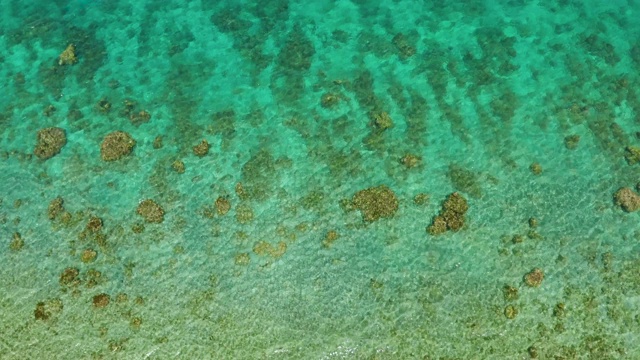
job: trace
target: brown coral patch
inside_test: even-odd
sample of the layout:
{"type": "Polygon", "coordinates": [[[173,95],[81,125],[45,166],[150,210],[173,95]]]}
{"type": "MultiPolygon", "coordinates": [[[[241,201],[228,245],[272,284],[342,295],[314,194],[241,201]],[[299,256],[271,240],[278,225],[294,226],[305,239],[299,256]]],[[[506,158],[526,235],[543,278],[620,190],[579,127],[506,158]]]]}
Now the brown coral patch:
{"type": "Polygon", "coordinates": [[[59,283],[64,286],[76,284],[79,280],[78,278],[79,274],[79,270],[76,268],[67,268],[61,273],[59,283]]]}
{"type": "Polygon", "coordinates": [[[195,155],[199,157],[203,157],[207,155],[209,151],[210,146],[207,140],[202,140],[199,144],[193,147],[193,151],[195,155]]]}
{"type": "Polygon", "coordinates": [[[115,131],[108,134],[104,139],[101,145],[101,158],[105,161],[113,161],[118,160],[123,157],[130,154],[137,142],[127,133],[122,131],[115,131]]]}
{"type": "Polygon", "coordinates": [[[221,196],[216,199],[215,204],[216,210],[219,216],[220,215],[224,215],[228,213],[231,208],[231,204],[227,196],[221,196]]]}
{"type": "Polygon", "coordinates": [[[619,189],[614,195],[614,200],[615,204],[621,207],[624,211],[628,212],[632,212],[637,211],[640,207],[640,195],[631,189],[632,188],[625,187],[619,189]]]}
{"type": "Polygon", "coordinates": [[[152,223],[162,223],[164,220],[164,215],[165,213],[162,207],[154,201],[150,199],[147,199],[140,202],[137,209],[137,213],[143,217],[147,222],[152,223]]]}
{"type": "Polygon", "coordinates": [[[435,235],[443,233],[447,230],[456,231],[460,230],[464,225],[465,219],[465,215],[468,209],[468,204],[466,199],[458,192],[454,192],[448,196],[446,200],[443,202],[442,207],[438,215],[433,218],[432,223],[427,229],[427,232],[432,235],[435,235]]]}
{"type": "Polygon", "coordinates": [[[65,49],[59,56],[59,60],[58,63],[60,66],[65,65],[72,65],[78,62],[75,52],[75,47],[73,44],[69,44],[65,49]]]}
{"type": "Polygon", "coordinates": [[[65,132],[62,128],[54,127],[50,127],[38,131],[37,136],[37,142],[33,152],[39,159],[46,160],[58,154],[67,141],[65,132]]]}
{"type": "Polygon", "coordinates": [[[541,284],[544,278],[544,272],[539,268],[535,268],[525,275],[523,279],[526,285],[532,287],[539,287],[541,284]]]}
{"type": "Polygon", "coordinates": [[[97,308],[103,308],[107,306],[110,302],[110,298],[108,294],[102,293],[101,294],[95,295],[93,298],[93,306],[97,308]]]}
{"type": "Polygon", "coordinates": [[[391,189],[384,185],[370,188],[357,192],[353,197],[352,202],[353,206],[360,211],[365,222],[372,222],[382,218],[392,217],[398,209],[398,201],[396,195],[391,189]]]}

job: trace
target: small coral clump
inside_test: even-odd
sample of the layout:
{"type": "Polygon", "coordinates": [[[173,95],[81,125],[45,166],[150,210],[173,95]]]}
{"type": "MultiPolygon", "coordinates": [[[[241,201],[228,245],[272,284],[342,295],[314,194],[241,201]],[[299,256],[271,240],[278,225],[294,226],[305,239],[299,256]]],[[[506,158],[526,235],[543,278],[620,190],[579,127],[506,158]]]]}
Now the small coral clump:
{"type": "Polygon", "coordinates": [[[539,268],[535,268],[525,275],[523,279],[525,284],[530,287],[539,287],[541,284],[544,278],[544,272],[539,268]]]}
{"type": "Polygon", "coordinates": [[[172,169],[179,174],[183,174],[185,171],[185,165],[183,161],[181,160],[175,160],[172,164],[172,169]]]}
{"type": "Polygon", "coordinates": [[[121,158],[130,154],[137,142],[127,133],[122,131],[115,131],[106,135],[101,145],[101,158],[105,161],[113,161],[121,159],[121,158]]]}
{"type": "Polygon", "coordinates": [[[137,209],[137,213],[143,217],[147,222],[152,223],[162,223],[164,220],[164,215],[165,213],[162,207],[153,200],[147,199],[140,202],[137,209]]]}
{"type": "Polygon", "coordinates": [[[578,146],[580,140],[580,136],[575,134],[574,135],[570,135],[564,138],[564,143],[566,148],[570,150],[575,150],[578,146]]]}
{"type": "Polygon", "coordinates": [[[65,212],[64,206],[64,201],[62,197],[58,196],[58,197],[51,201],[48,207],[48,217],[51,221],[52,220],[56,219],[57,217],[65,212]]]}
{"type": "Polygon", "coordinates": [[[442,205],[442,207],[438,215],[433,218],[432,223],[427,229],[427,232],[432,235],[435,235],[443,233],[448,230],[457,231],[463,227],[465,219],[465,215],[468,209],[468,204],[466,199],[458,192],[454,192],[448,196],[442,205]]]}
{"type": "Polygon", "coordinates": [[[326,248],[328,248],[332,246],[335,241],[339,238],[339,234],[336,230],[331,230],[326,233],[324,240],[322,242],[322,246],[326,248]]]}
{"type": "Polygon", "coordinates": [[[95,295],[93,298],[93,306],[97,308],[103,308],[107,306],[110,302],[110,297],[108,294],[102,293],[101,294],[95,295]]]}
{"type": "Polygon", "coordinates": [[[353,197],[352,202],[353,206],[360,211],[365,222],[372,222],[382,218],[388,218],[393,216],[398,209],[398,200],[395,194],[391,189],[384,185],[370,188],[357,192],[353,197]]]}
{"type": "Polygon", "coordinates": [[[209,151],[210,146],[207,140],[202,140],[201,143],[193,147],[193,151],[195,155],[199,157],[203,157],[207,155],[209,151]]]}
{"type": "Polygon", "coordinates": [[[400,58],[404,60],[414,55],[416,51],[415,47],[410,44],[406,36],[402,33],[398,33],[393,37],[392,41],[399,53],[400,58]]]}
{"type": "Polygon", "coordinates": [[[529,168],[531,172],[535,175],[540,175],[543,171],[542,165],[537,162],[535,162],[531,164],[529,168]]]}
{"type": "Polygon", "coordinates": [[[421,160],[421,157],[411,154],[406,154],[400,159],[400,163],[409,169],[409,168],[413,168],[420,164],[421,160]]]}
{"type": "Polygon", "coordinates": [[[39,159],[46,160],[58,154],[67,141],[65,132],[62,128],[54,127],[38,130],[37,137],[37,142],[33,152],[39,159]]]}
{"type": "Polygon", "coordinates": [[[65,49],[59,56],[59,60],[58,63],[60,66],[65,65],[72,65],[78,62],[75,52],[75,47],[73,44],[69,44],[65,49]]]}
{"type": "Polygon", "coordinates": [[[81,261],[84,263],[88,263],[92,262],[96,259],[97,255],[97,253],[95,250],[91,249],[85,249],[81,254],[81,261]]]}
{"type": "Polygon", "coordinates": [[[252,209],[252,208],[245,204],[241,204],[237,207],[236,212],[236,220],[241,224],[247,224],[253,221],[254,219],[254,213],[252,209]]]}
{"type": "Polygon", "coordinates": [[[373,111],[368,114],[371,120],[371,125],[376,129],[383,131],[392,127],[393,127],[393,122],[388,113],[384,111],[373,111]]]}
{"type": "Polygon", "coordinates": [[[103,224],[103,222],[101,218],[95,216],[91,216],[88,222],[87,221],[86,229],[93,233],[99,232],[102,228],[103,224]]]}
{"type": "Polygon", "coordinates": [[[636,146],[627,146],[625,149],[625,153],[624,155],[625,159],[629,165],[633,165],[639,162],[640,162],[640,148],[636,146]]]}
{"type": "Polygon", "coordinates": [[[325,108],[329,108],[333,107],[338,104],[338,103],[340,99],[338,95],[331,93],[326,93],[321,96],[321,106],[325,108]]]}
{"type": "Polygon", "coordinates": [[[64,269],[60,276],[59,283],[63,286],[68,286],[73,285],[79,283],[79,279],[78,278],[79,274],[79,270],[76,268],[67,268],[65,269],[64,269]]]}
{"type": "Polygon", "coordinates": [[[631,189],[632,188],[625,187],[619,189],[614,195],[614,200],[615,204],[621,207],[624,211],[628,212],[632,212],[637,211],[640,207],[640,195],[631,189]]]}
{"type": "Polygon", "coordinates": [[[221,196],[216,199],[215,204],[216,210],[219,216],[220,215],[224,215],[228,213],[231,208],[231,204],[227,196],[221,196]]]}

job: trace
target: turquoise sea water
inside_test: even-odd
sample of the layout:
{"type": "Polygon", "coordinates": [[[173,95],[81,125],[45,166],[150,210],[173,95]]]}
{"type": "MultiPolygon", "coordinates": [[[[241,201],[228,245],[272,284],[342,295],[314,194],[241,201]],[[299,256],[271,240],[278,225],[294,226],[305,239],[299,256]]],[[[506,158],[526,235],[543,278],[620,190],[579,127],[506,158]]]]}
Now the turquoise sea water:
{"type": "Polygon", "coordinates": [[[640,359],[640,229],[638,213],[625,211],[613,199],[618,188],[636,188],[640,170],[633,153],[640,144],[640,2],[628,1],[320,1],[33,1],[0,0],[0,344],[0,359],[529,359],[640,359]],[[435,235],[427,231],[450,194],[458,192],[468,203],[462,228],[435,235]],[[111,162],[101,159],[101,143],[112,131],[124,131],[136,141],[131,153],[111,162]],[[61,127],[67,140],[58,153],[47,159],[36,157],[39,130],[61,127]],[[165,212],[162,223],[147,222],[136,210],[144,199],[152,199],[165,212]],[[60,56],[72,43],[74,60],[61,64],[60,56]],[[193,149],[206,139],[209,153],[198,157],[193,149]],[[359,194],[374,194],[365,207],[358,208],[359,194]],[[372,221],[365,214],[372,207],[385,215],[372,221]],[[541,283],[530,276],[544,273],[541,283]]]}

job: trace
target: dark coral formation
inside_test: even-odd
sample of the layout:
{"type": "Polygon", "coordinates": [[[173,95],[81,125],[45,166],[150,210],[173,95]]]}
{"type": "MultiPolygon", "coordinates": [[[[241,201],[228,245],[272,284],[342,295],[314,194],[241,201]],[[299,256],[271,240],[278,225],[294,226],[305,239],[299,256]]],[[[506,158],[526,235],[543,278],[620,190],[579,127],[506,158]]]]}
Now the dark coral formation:
{"type": "Polygon", "coordinates": [[[231,208],[231,204],[228,197],[226,196],[221,196],[216,199],[215,204],[216,210],[219,216],[220,215],[224,215],[229,212],[231,208]]]}
{"type": "Polygon", "coordinates": [[[453,186],[457,190],[465,193],[469,195],[473,198],[481,198],[483,194],[479,178],[479,174],[475,172],[456,164],[451,164],[448,169],[447,175],[453,186]]]}
{"type": "Polygon", "coordinates": [[[207,155],[209,151],[210,147],[209,142],[208,144],[207,140],[203,139],[199,144],[193,147],[193,151],[195,155],[199,157],[203,157],[207,155]]]}
{"type": "Polygon", "coordinates": [[[59,153],[67,141],[65,132],[63,129],[56,127],[50,127],[38,131],[36,145],[34,149],[34,154],[39,158],[43,160],[49,159],[59,153]]]}
{"type": "Polygon", "coordinates": [[[104,139],[101,145],[101,158],[105,161],[113,161],[121,159],[121,158],[130,154],[137,142],[127,133],[122,131],[115,131],[108,134],[104,139]]]}
{"type": "Polygon", "coordinates": [[[373,111],[369,113],[369,117],[371,121],[371,125],[378,131],[383,131],[393,127],[393,121],[390,117],[388,113],[384,111],[373,111]]]}
{"type": "Polygon", "coordinates": [[[324,108],[331,108],[338,104],[340,100],[339,96],[333,93],[324,93],[321,97],[321,106],[324,108]]]}
{"type": "Polygon", "coordinates": [[[422,158],[418,156],[413,154],[406,154],[400,159],[400,163],[406,167],[408,169],[413,168],[417,166],[421,163],[422,158]]]}
{"type": "Polygon", "coordinates": [[[147,199],[140,202],[137,209],[137,213],[143,217],[147,222],[152,223],[162,223],[164,220],[164,215],[165,213],[162,207],[153,200],[147,199]]]}
{"type": "Polygon", "coordinates": [[[355,194],[352,200],[352,205],[361,212],[364,222],[372,222],[382,218],[392,217],[398,209],[398,200],[395,194],[391,189],[384,185],[379,186],[366,189],[360,191],[355,194]]]}
{"type": "Polygon", "coordinates": [[[47,321],[53,316],[59,315],[62,311],[64,307],[61,299],[57,298],[53,298],[46,301],[41,301],[37,303],[34,312],[34,318],[37,320],[47,321]]]}
{"type": "Polygon", "coordinates": [[[65,212],[64,206],[64,202],[63,198],[59,196],[55,198],[55,199],[51,201],[48,207],[48,217],[51,221],[52,220],[56,219],[59,215],[65,212]]]}
{"type": "Polygon", "coordinates": [[[580,136],[575,134],[574,135],[570,135],[565,137],[564,140],[565,147],[570,150],[575,150],[578,146],[580,140],[580,136]]]}
{"type": "Polygon", "coordinates": [[[636,146],[627,146],[625,149],[625,153],[624,155],[625,159],[629,165],[634,165],[639,162],[640,162],[640,148],[636,146]]]}
{"type": "Polygon", "coordinates": [[[79,283],[79,279],[78,278],[79,274],[79,270],[76,268],[65,268],[61,274],[59,279],[60,285],[65,286],[70,286],[79,283]]]}
{"type": "Polygon", "coordinates": [[[443,204],[439,214],[433,218],[432,223],[427,229],[427,232],[433,235],[441,234],[448,230],[457,231],[463,227],[465,220],[465,215],[468,209],[468,204],[466,199],[458,192],[454,192],[447,197],[443,204]]]}
{"type": "Polygon", "coordinates": [[[102,293],[101,294],[95,295],[93,298],[93,306],[97,308],[103,308],[107,306],[110,302],[110,297],[108,294],[102,293]]]}
{"type": "Polygon", "coordinates": [[[626,187],[618,189],[614,195],[614,200],[615,204],[621,207],[624,211],[628,212],[632,212],[637,211],[640,207],[640,195],[630,188],[626,187]]]}
{"type": "Polygon", "coordinates": [[[404,60],[414,55],[416,51],[415,47],[411,45],[409,41],[405,35],[400,32],[393,37],[392,41],[395,47],[397,48],[400,58],[404,60]]]}
{"type": "Polygon", "coordinates": [[[65,49],[59,56],[59,60],[58,63],[60,66],[65,65],[72,65],[78,62],[75,52],[75,47],[73,44],[69,44],[65,49]]]}
{"type": "Polygon", "coordinates": [[[544,279],[544,273],[542,269],[538,268],[535,268],[532,270],[524,276],[523,280],[526,285],[530,287],[539,287],[544,279]]]}

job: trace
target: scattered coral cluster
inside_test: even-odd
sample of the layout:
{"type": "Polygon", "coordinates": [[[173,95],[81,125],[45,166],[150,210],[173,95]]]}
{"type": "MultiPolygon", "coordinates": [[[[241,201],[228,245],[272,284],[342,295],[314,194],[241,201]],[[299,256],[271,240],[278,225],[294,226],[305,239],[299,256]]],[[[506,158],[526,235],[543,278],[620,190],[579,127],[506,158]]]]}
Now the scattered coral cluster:
{"type": "Polygon", "coordinates": [[[616,191],[614,195],[614,202],[619,206],[626,212],[634,212],[640,209],[640,196],[637,192],[632,189],[627,187],[623,187],[616,191]]]}
{"type": "Polygon", "coordinates": [[[57,127],[50,127],[38,131],[37,136],[37,142],[33,153],[39,158],[45,160],[54,156],[60,152],[67,142],[65,131],[61,128],[57,127]]]}
{"type": "Polygon", "coordinates": [[[437,235],[446,232],[447,230],[456,231],[460,230],[463,226],[465,221],[465,215],[469,207],[466,199],[459,192],[455,192],[450,194],[443,203],[439,214],[433,218],[432,223],[427,228],[427,232],[432,235],[437,235]]]}
{"type": "Polygon", "coordinates": [[[137,142],[127,133],[123,131],[115,131],[106,135],[101,144],[101,158],[105,161],[116,161],[130,154],[137,142]]]}
{"type": "Polygon", "coordinates": [[[379,185],[381,186],[369,188],[359,191],[353,196],[352,205],[361,212],[363,221],[368,222],[373,222],[382,218],[389,218],[393,216],[398,209],[398,200],[395,194],[391,189],[384,185],[379,185]]]}

